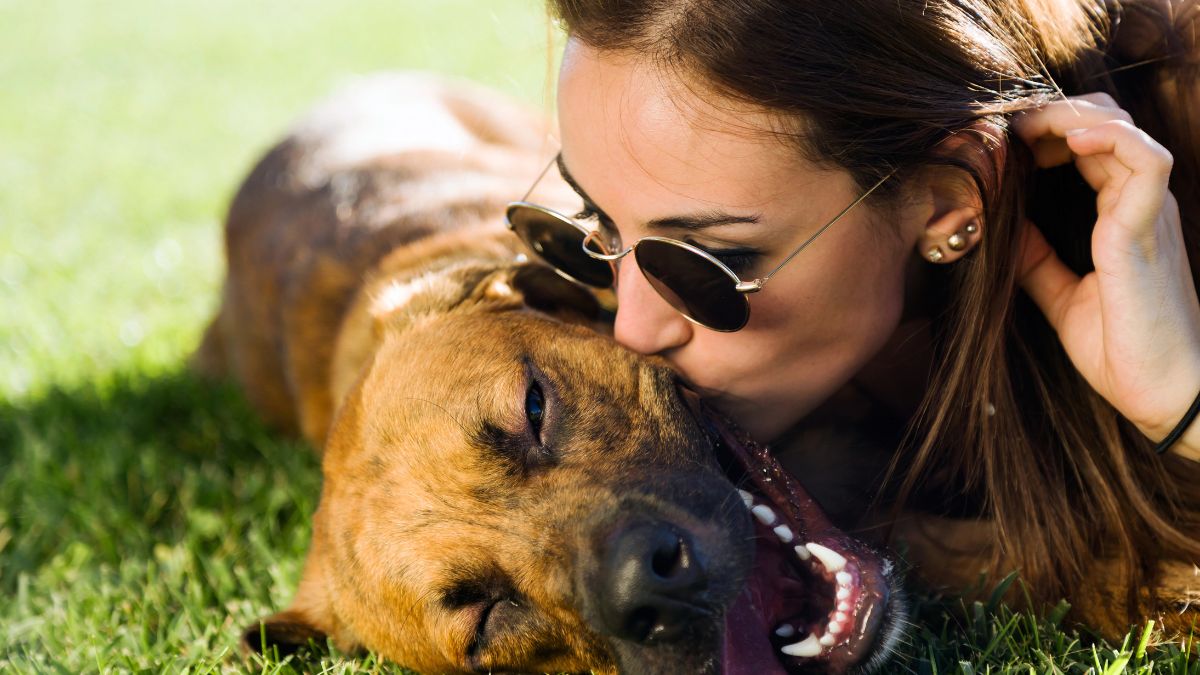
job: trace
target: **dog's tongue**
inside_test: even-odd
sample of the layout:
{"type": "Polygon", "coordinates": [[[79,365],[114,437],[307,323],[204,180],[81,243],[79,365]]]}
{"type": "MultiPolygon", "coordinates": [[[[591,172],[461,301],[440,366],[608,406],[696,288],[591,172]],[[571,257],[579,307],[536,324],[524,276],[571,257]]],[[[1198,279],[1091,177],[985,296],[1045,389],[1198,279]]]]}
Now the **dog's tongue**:
{"type": "Polygon", "coordinates": [[[765,625],[761,609],[755,606],[763,589],[759,588],[752,578],[745,586],[726,614],[724,643],[722,651],[722,675],[786,675],[768,638],[770,627],[765,625]]]}
{"type": "MultiPolygon", "coordinates": [[[[756,553],[755,568],[725,616],[724,642],[722,652],[722,675],[787,675],[769,638],[774,627],[767,625],[766,606],[778,593],[777,576],[763,572],[778,565],[763,559],[766,552],[760,545],[756,553]]],[[[734,448],[753,461],[760,471],[775,479],[780,487],[796,484],[782,469],[766,447],[753,441],[748,434],[729,419],[709,411],[728,447],[734,448]]],[[[799,496],[793,493],[786,496],[793,498],[799,496]]],[[[747,465],[747,471],[755,471],[747,465]]]]}

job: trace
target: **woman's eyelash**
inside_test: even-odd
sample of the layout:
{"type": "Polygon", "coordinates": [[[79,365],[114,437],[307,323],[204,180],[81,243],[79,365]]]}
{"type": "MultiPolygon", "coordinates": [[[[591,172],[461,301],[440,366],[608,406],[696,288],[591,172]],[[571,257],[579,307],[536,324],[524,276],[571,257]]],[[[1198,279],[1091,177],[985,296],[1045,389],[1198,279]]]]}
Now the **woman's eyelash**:
{"type": "Polygon", "coordinates": [[[572,217],[573,219],[586,222],[591,221],[597,224],[597,230],[602,236],[606,245],[613,251],[619,248],[619,239],[613,226],[610,219],[594,208],[585,204],[582,209],[572,217]]]}
{"type": "MultiPolygon", "coordinates": [[[[752,269],[760,257],[759,252],[752,249],[742,248],[721,250],[702,246],[694,242],[687,242],[716,258],[736,273],[745,273],[752,269]]],[[[595,220],[601,224],[601,230],[605,229],[607,219],[594,208],[585,204],[582,209],[572,217],[577,220],[586,221],[595,220]]]]}
{"type": "Polygon", "coordinates": [[[586,205],[577,213],[572,217],[577,220],[591,220],[599,218],[599,213],[592,207],[586,205]]]}
{"type": "Polygon", "coordinates": [[[751,271],[758,262],[761,256],[759,252],[752,249],[743,248],[731,249],[715,249],[688,242],[712,256],[740,275],[751,271]]]}

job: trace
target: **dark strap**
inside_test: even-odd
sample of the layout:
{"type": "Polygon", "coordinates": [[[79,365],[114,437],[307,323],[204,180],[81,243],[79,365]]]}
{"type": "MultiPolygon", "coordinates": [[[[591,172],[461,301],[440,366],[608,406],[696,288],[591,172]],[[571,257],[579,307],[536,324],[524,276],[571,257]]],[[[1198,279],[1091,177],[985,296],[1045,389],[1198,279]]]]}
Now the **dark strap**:
{"type": "Polygon", "coordinates": [[[1191,424],[1200,412],[1200,394],[1198,394],[1191,406],[1177,425],[1155,448],[1155,452],[1159,454],[1163,454],[1178,440],[1191,424]]]}

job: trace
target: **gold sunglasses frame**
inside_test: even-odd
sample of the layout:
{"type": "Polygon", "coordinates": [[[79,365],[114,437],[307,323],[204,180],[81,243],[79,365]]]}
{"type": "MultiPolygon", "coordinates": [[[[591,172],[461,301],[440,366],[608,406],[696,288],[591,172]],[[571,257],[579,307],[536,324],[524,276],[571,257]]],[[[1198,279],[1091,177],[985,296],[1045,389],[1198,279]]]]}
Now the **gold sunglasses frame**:
{"type": "MultiPolygon", "coordinates": [[[[695,246],[673,238],[654,236],[642,237],[623,250],[612,254],[600,254],[588,248],[587,244],[596,237],[597,231],[586,227],[574,219],[553,209],[526,201],[551,167],[557,164],[560,156],[556,155],[543,169],[530,187],[520,200],[509,203],[506,209],[506,224],[511,231],[515,228],[509,215],[514,208],[528,208],[541,212],[567,224],[584,234],[581,248],[588,257],[595,260],[608,262],[612,268],[613,286],[616,282],[616,262],[635,250],[642,241],[653,241],[676,246],[698,256],[714,265],[734,282],[734,290],[742,296],[747,306],[745,320],[737,328],[725,329],[712,327],[690,316],[665,298],[675,311],[694,324],[718,332],[736,332],[745,326],[749,317],[749,304],[746,295],[759,292],[771,278],[821,235],[869,196],[895,174],[897,170],[892,170],[805,240],[781,262],[764,276],[745,282],[726,265],[711,254],[695,246]]],[[[558,267],[554,266],[561,275],[577,283],[594,286],[575,278],[558,267]]]]}

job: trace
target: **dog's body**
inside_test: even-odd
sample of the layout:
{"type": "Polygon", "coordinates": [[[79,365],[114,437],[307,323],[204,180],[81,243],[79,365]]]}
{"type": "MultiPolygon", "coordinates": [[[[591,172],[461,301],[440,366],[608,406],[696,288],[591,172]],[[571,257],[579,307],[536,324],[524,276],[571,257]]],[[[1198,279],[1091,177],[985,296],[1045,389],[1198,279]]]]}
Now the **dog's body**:
{"type": "Polygon", "coordinates": [[[222,306],[198,354],[201,371],[235,376],[265,420],[281,430],[300,433],[316,446],[322,447],[337,401],[357,374],[371,342],[372,322],[361,305],[351,310],[352,304],[371,295],[363,286],[367,271],[382,279],[406,264],[421,265],[435,252],[414,252],[383,261],[387,255],[437,234],[459,232],[462,240],[443,240],[445,246],[466,256],[483,254],[502,260],[517,256],[516,240],[504,235],[497,216],[512,197],[523,192],[546,150],[544,122],[509,100],[466,85],[449,86],[431,78],[399,75],[360,83],[312,112],[256,167],[234,199],[226,224],[226,255],[230,266],[222,306]],[[399,121],[387,115],[404,114],[399,121]]]}
{"type": "MultiPolygon", "coordinates": [[[[884,563],[865,546],[837,531],[767,453],[707,417],[664,362],[631,353],[594,329],[596,297],[543,266],[524,261],[518,241],[502,227],[503,206],[524,193],[551,155],[542,121],[494,93],[416,76],[382,76],[363,81],[319,107],[259,163],[233,200],[226,231],[229,270],[222,305],[195,360],[202,371],[236,378],[268,421],[323,448],[325,481],[304,576],[291,608],[265,620],[261,635],[284,651],[328,635],[344,648],[366,647],[423,672],[521,671],[782,673],[799,669],[838,672],[881,659],[894,635],[898,609],[884,563]],[[783,622],[793,627],[791,640],[774,632],[783,622]]],[[[250,647],[263,647],[257,624],[246,632],[250,647]]]]}
{"type": "MultiPolygon", "coordinates": [[[[861,544],[835,530],[766,452],[705,425],[663,362],[635,356],[586,326],[596,321],[596,298],[541,266],[522,262],[523,248],[501,225],[504,204],[523,195],[552,153],[541,118],[484,89],[408,75],[375,77],[343,92],[313,112],[256,166],[232,203],[226,229],[229,272],[222,305],[195,360],[202,372],[236,378],[265,419],[324,448],[325,484],[303,580],[292,607],[264,622],[266,641],[286,649],[328,635],[343,647],[366,647],[429,673],[474,670],[777,673],[802,669],[838,672],[885,656],[899,610],[882,562],[861,544]],[[663,581],[630,560],[652,565],[664,549],[673,566],[663,581]],[[724,441],[741,469],[717,466],[713,450],[724,441]],[[842,554],[796,560],[806,541],[842,554]],[[751,499],[779,521],[749,518],[741,500],[751,499]],[[854,602],[840,599],[839,560],[845,563],[854,602]],[[840,634],[823,625],[840,613],[847,618],[840,634]],[[797,637],[774,634],[784,618],[797,637]],[[789,642],[801,656],[773,654],[789,642]],[[730,478],[753,493],[737,497],[730,478]]],[[[896,528],[919,575],[932,584],[958,590],[975,585],[993,558],[991,527],[986,522],[907,518],[896,528]]],[[[1115,635],[1125,632],[1127,614],[1119,566],[1101,561],[1085,596],[1074,598],[1076,619],[1115,635]]],[[[1164,565],[1160,596],[1193,603],[1198,580],[1190,565],[1164,565]]],[[[801,463],[805,481],[823,482],[821,467],[801,463]]],[[[551,180],[547,199],[569,203],[566,191],[551,180]]],[[[1185,628],[1191,614],[1166,615],[1174,627],[1185,628]]],[[[257,625],[246,638],[259,646],[257,625]]],[[[993,582],[1008,570],[990,569],[993,582]]]]}

